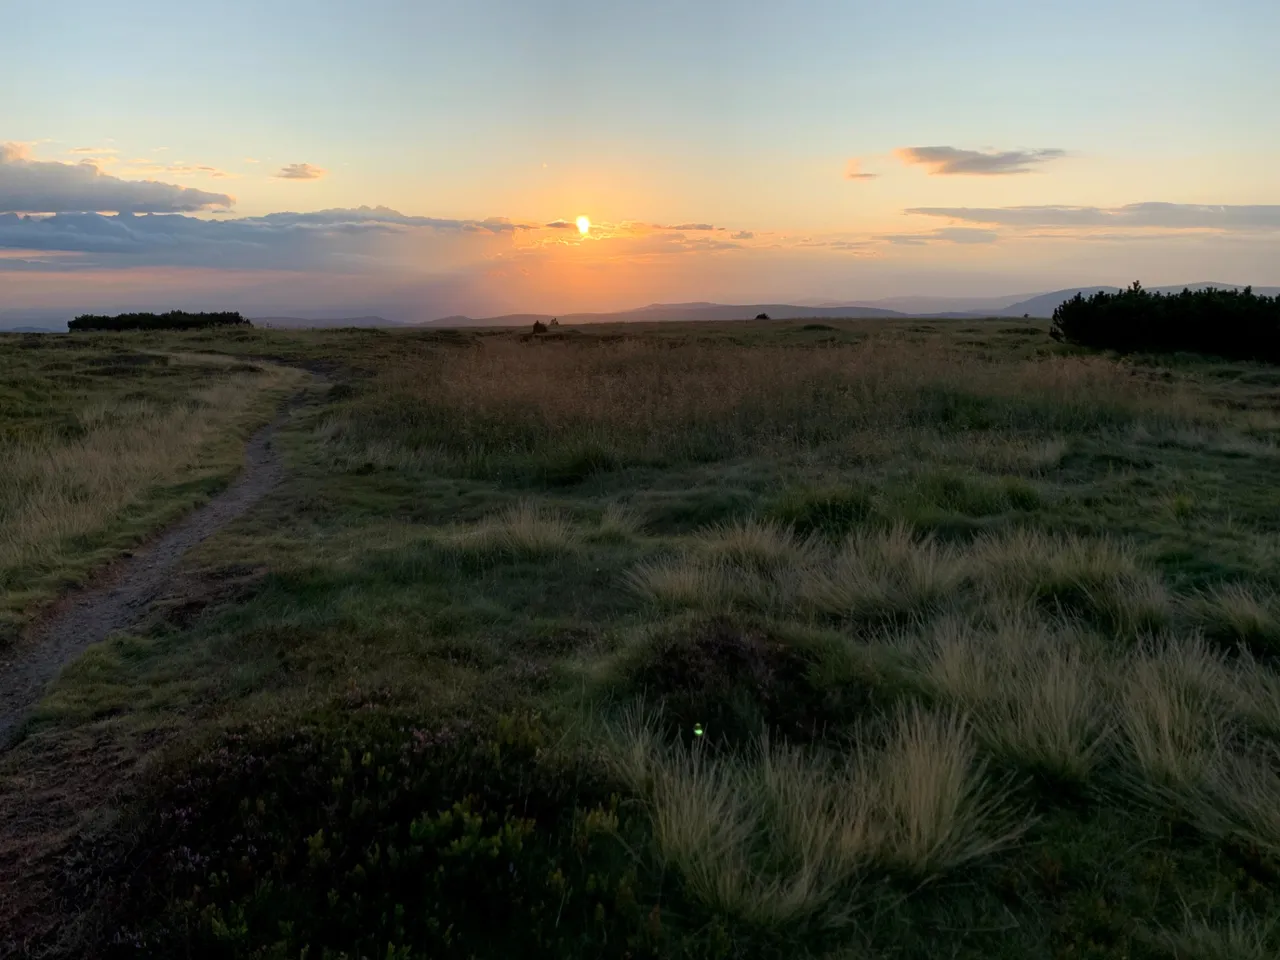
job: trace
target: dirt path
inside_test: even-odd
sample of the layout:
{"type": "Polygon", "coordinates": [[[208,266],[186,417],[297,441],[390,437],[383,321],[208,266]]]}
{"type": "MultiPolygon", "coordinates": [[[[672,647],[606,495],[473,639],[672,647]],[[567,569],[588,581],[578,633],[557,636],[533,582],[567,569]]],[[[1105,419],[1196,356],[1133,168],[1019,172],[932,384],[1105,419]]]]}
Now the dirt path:
{"type": "Polygon", "coordinates": [[[60,603],[54,613],[31,630],[8,654],[0,657],[0,752],[9,745],[28,713],[63,666],[89,646],[105,640],[112,632],[125,629],[138,620],[172,575],[184,553],[245,512],[279,482],[283,469],[273,436],[283,421],[284,415],[257,432],[247,444],[244,471],[230,487],[114,567],[106,581],[71,594],[60,603]]]}

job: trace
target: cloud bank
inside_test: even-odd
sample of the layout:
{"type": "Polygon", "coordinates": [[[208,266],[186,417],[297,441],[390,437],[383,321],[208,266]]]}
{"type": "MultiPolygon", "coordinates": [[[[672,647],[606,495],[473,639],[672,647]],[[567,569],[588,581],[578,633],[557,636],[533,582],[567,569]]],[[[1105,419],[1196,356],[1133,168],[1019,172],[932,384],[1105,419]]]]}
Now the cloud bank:
{"type": "Polygon", "coordinates": [[[1086,206],[1020,206],[995,208],[935,207],[909,208],[907,213],[985,224],[1017,227],[1142,228],[1232,230],[1280,230],[1280,205],[1208,205],[1155,202],[1144,202],[1109,208],[1086,206]]]}
{"type": "Polygon", "coordinates": [[[153,181],[129,181],[104,173],[93,162],[69,163],[33,160],[22,144],[0,143],[0,213],[64,214],[91,211],[108,211],[118,213],[191,213],[217,208],[230,208],[235,202],[233,196],[153,181]]]}
{"type": "Polygon", "coordinates": [[[902,147],[894,153],[904,164],[925,166],[930,175],[968,175],[991,176],[1031,173],[1036,167],[1066,156],[1066,151],[1059,149],[1019,150],[1009,151],[983,151],[962,149],[949,146],[902,147]]]}

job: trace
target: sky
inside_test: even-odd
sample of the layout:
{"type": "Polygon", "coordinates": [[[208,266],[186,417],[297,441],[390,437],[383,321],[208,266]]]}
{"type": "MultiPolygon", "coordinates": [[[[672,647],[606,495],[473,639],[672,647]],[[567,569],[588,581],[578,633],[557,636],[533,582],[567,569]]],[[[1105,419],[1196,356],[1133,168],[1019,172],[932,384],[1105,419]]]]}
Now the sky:
{"type": "Polygon", "coordinates": [[[468,0],[224,0],[213,4],[0,0],[0,311],[201,308],[310,316],[372,314],[413,322],[449,315],[622,309],[654,302],[855,302],[893,296],[991,296],[1083,285],[1198,281],[1280,285],[1280,5],[1273,0],[918,0],[914,1],[468,0]]]}

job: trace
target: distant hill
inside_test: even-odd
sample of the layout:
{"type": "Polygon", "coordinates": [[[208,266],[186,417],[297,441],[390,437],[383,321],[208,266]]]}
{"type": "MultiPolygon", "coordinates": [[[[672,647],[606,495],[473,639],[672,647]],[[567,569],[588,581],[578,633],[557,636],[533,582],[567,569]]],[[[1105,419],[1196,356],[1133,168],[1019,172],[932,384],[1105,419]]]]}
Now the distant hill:
{"type": "MultiPolygon", "coordinates": [[[[1087,297],[1099,292],[1115,293],[1121,291],[1119,287],[1102,286],[1098,287],[1070,288],[1040,295],[1021,301],[995,311],[993,315],[1019,317],[1026,315],[1033,317],[1049,318],[1060,304],[1074,297],[1079,292],[1087,297]]],[[[1244,289],[1241,285],[1213,282],[1200,282],[1198,283],[1150,288],[1151,292],[1168,293],[1178,293],[1185,289],[1198,290],[1207,288],[1228,289],[1244,289]]],[[[1280,293],[1280,287],[1254,287],[1254,292],[1259,295],[1274,296],[1280,293]]]]}
{"type": "MultiPolygon", "coordinates": [[[[654,304],[638,309],[607,313],[560,314],[555,318],[565,324],[589,324],[637,322],[750,320],[763,313],[774,319],[892,318],[908,316],[901,312],[880,308],[860,306],[816,307],[790,304],[765,304],[731,305],[703,302],[674,304],[654,304]]],[[[456,327],[469,326],[510,327],[531,326],[535,321],[548,322],[554,317],[549,314],[511,314],[484,318],[450,316],[431,321],[430,326],[456,327]]]]}
{"type": "Polygon", "coordinates": [[[61,329],[37,326],[16,326],[14,327],[0,328],[0,333],[63,333],[67,332],[65,328],[61,329]]]}
{"type": "Polygon", "coordinates": [[[377,316],[364,316],[345,318],[320,318],[278,317],[260,317],[250,318],[251,323],[256,327],[281,328],[331,328],[354,327],[394,327],[402,324],[377,316]]]}

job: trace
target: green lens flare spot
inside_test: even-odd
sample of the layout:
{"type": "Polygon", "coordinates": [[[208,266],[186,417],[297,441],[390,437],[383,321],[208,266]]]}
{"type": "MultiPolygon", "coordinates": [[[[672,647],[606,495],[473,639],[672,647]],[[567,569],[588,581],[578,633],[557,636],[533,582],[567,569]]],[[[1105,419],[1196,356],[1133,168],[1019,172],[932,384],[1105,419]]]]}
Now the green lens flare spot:
{"type": "Polygon", "coordinates": [[[701,723],[696,723],[693,728],[693,732],[695,736],[703,736],[704,732],[704,729],[701,723]]]}

